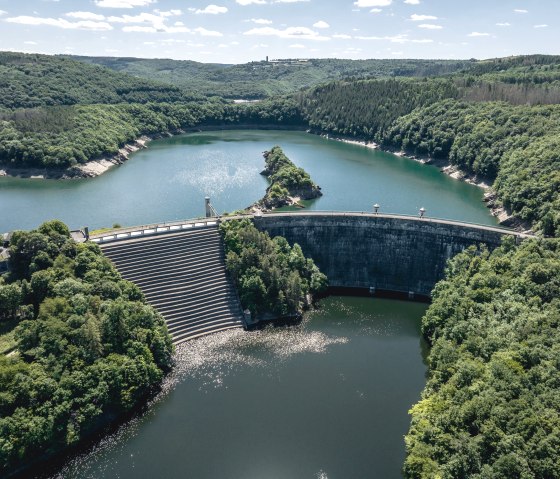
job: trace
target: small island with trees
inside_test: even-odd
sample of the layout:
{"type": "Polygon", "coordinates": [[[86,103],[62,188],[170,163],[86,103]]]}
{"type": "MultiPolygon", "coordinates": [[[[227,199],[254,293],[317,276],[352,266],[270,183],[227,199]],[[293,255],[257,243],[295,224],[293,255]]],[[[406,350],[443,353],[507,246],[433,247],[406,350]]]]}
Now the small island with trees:
{"type": "Polygon", "coordinates": [[[302,168],[297,167],[284,153],[281,147],[275,146],[269,151],[265,151],[263,155],[265,159],[265,168],[261,174],[265,175],[270,182],[269,186],[264,197],[250,208],[252,209],[265,210],[287,206],[296,206],[303,207],[299,201],[314,199],[322,196],[321,188],[313,182],[309,174],[302,168]]]}

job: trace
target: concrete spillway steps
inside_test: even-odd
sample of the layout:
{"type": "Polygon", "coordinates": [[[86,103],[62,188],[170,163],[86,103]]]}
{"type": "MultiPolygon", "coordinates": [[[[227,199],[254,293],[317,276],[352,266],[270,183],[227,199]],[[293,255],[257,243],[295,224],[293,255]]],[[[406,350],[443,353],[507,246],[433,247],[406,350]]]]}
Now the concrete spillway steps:
{"type": "Polygon", "coordinates": [[[226,274],[223,247],[217,226],[207,228],[158,236],[133,239],[100,245],[104,253],[114,264],[124,278],[135,283],[143,292],[148,302],[160,312],[166,321],[175,344],[191,339],[222,330],[242,327],[242,312],[234,287],[226,274]]]}

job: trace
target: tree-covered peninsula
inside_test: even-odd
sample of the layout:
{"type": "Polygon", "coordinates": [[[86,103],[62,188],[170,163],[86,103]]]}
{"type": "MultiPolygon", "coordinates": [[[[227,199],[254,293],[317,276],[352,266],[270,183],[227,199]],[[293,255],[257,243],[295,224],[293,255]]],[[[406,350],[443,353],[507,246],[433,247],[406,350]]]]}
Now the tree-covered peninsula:
{"type": "Polygon", "coordinates": [[[305,258],[299,245],[290,246],[286,239],[282,237],[270,238],[267,232],[260,232],[248,218],[240,220],[229,220],[222,223],[220,229],[224,239],[226,258],[226,267],[238,289],[242,306],[250,311],[254,320],[266,317],[284,317],[298,315],[307,302],[307,296],[323,292],[327,286],[327,279],[310,258],[305,258]]]}
{"type": "Polygon", "coordinates": [[[158,385],[171,365],[172,343],[162,317],[144,301],[141,291],[134,284],[124,281],[94,243],[76,243],[71,238],[67,227],[59,221],[49,221],[32,232],[15,231],[11,239],[10,272],[0,278],[0,321],[3,326],[2,345],[4,350],[0,358],[0,467],[2,475],[14,469],[49,456],[77,443],[108,421],[133,409],[158,385]]]}
{"type": "Polygon", "coordinates": [[[280,146],[275,146],[270,150],[263,153],[265,160],[265,168],[261,174],[265,175],[270,183],[263,198],[253,206],[258,209],[270,209],[293,205],[300,206],[300,200],[309,200],[317,198],[322,195],[321,188],[314,183],[308,173],[302,168],[297,167],[284,153],[280,146]]]}

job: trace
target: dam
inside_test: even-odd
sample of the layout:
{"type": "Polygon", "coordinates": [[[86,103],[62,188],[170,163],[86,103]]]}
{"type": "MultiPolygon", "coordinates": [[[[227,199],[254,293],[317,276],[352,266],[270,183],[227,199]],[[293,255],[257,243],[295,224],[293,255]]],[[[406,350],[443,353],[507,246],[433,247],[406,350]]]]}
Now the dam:
{"type": "Polygon", "coordinates": [[[136,283],[143,291],[147,299],[164,317],[175,343],[226,329],[243,327],[243,313],[234,287],[227,274],[219,227],[219,222],[250,217],[258,229],[274,236],[283,235],[290,244],[298,243],[306,256],[311,257],[327,277],[332,288],[362,290],[370,294],[393,293],[413,299],[427,299],[438,280],[443,278],[447,260],[470,246],[484,245],[490,250],[498,247],[505,236],[511,236],[520,242],[526,235],[503,228],[421,217],[357,212],[277,212],[258,215],[238,215],[134,227],[93,236],[89,239],[98,244],[115,265],[124,278],[136,283]]]}

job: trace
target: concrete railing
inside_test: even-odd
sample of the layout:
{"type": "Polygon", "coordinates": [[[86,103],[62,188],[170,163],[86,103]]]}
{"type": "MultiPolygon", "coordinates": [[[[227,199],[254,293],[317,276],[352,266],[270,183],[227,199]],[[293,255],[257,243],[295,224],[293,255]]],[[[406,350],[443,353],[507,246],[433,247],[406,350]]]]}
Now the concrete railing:
{"type": "Polygon", "coordinates": [[[90,235],[90,241],[98,244],[102,244],[121,240],[125,240],[158,235],[203,228],[213,227],[218,224],[218,218],[210,218],[202,220],[198,219],[194,220],[187,220],[176,222],[163,223],[148,225],[138,226],[127,228],[121,228],[113,231],[90,235]]]}

